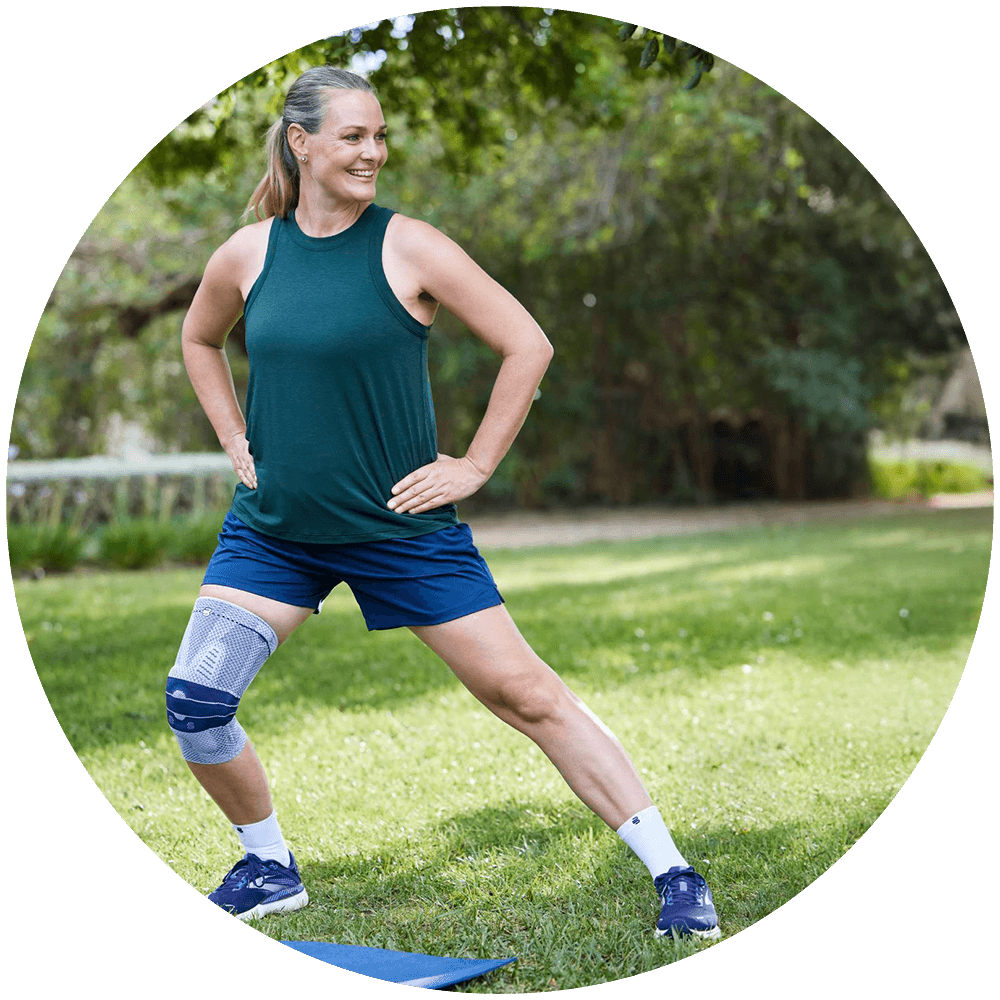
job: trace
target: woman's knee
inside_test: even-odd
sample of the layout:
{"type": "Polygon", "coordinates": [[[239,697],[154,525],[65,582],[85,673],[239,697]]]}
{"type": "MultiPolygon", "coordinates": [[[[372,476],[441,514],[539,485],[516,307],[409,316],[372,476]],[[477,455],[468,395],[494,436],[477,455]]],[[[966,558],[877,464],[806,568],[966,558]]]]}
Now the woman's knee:
{"type": "Polygon", "coordinates": [[[570,706],[571,698],[569,691],[554,673],[546,668],[546,672],[533,672],[513,675],[503,679],[498,685],[495,697],[497,705],[513,715],[521,722],[532,725],[554,720],[562,716],[570,706]]]}
{"type": "Polygon", "coordinates": [[[278,646],[278,636],[266,621],[244,608],[218,598],[199,597],[195,604],[174,665],[169,672],[166,688],[167,717],[185,759],[192,763],[211,764],[223,763],[239,755],[246,742],[245,734],[235,718],[240,700],[259,669],[278,646]]]}

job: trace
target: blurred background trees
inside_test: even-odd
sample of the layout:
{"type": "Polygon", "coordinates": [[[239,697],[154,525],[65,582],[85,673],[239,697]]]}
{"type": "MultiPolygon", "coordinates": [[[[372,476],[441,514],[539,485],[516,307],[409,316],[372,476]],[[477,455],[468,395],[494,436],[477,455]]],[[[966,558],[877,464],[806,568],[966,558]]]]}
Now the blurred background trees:
{"type": "MultiPolygon", "coordinates": [[[[868,490],[865,442],[869,428],[906,422],[904,389],[917,376],[941,378],[947,360],[967,341],[934,265],[886,192],[835,138],[769,86],[718,59],[692,91],[683,87],[703,64],[681,45],[642,68],[649,37],[621,42],[618,22],[543,8],[469,8],[400,17],[317,42],[255,72],[200,108],[160,143],[113,195],[81,240],[53,292],[31,347],[15,410],[11,441],[21,458],[80,456],[104,450],[115,420],[140,425],[159,451],[217,450],[218,445],[186,378],[180,355],[179,325],[210,253],[231,234],[264,167],[262,133],[279,112],[284,91],[299,71],[325,61],[365,68],[379,92],[390,129],[390,158],[380,178],[377,202],[436,224],[527,306],[557,349],[528,423],[479,501],[522,505],[852,496],[868,490]]],[[[498,362],[469,332],[441,309],[431,337],[430,365],[442,452],[462,453],[485,409],[498,362]]],[[[241,399],[248,372],[240,322],[226,345],[241,399]]]]}

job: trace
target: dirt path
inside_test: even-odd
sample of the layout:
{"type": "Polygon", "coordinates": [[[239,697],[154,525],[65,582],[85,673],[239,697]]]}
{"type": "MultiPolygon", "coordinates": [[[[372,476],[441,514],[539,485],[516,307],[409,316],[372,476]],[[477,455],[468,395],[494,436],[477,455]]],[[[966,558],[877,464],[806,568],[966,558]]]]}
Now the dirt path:
{"type": "Polygon", "coordinates": [[[928,500],[887,501],[867,500],[784,502],[759,502],[712,508],[643,507],[618,509],[586,508],[563,512],[471,516],[465,519],[472,529],[476,544],[485,548],[515,548],[548,545],[569,545],[592,540],[626,540],[668,535],[681,535],[777,524],[796,524],[814,520],[855,519],[885,516],[906,512],[993,506],[993,495],[992,491],[972,494],[939,495],[928,500]]]}

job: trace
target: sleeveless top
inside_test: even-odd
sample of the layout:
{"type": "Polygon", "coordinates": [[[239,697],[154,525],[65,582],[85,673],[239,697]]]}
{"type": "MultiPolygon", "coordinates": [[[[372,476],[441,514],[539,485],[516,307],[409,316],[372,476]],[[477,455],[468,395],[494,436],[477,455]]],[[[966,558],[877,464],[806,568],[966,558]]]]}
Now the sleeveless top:
{"type": "Polygon", "coordinates": [[[246,401],[247,436],[259,486],[254,490],[238,482],[231,508],[235,515],[260,533],[295,542],[350,543],[419,536],[460,522],[453,503],[420,514],[396,513],[386,506],[393,485],[418,468],[437,460],[437,434],[425,352],[429,328],[419,322],[401,305],[388,284],[382,265],[382,241],[393,211],[370,203],[351,227],[329,237],[310,237],[300,230],[293,215],[273,218],[263,269],[248,294],[244,310],[249,377],[246,401]]]}

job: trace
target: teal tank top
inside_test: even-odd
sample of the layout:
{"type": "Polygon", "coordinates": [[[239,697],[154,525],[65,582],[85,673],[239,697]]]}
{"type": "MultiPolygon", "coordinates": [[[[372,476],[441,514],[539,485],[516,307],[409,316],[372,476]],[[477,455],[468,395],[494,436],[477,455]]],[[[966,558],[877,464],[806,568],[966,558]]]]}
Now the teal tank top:
{"type": "Polygon", "coordinates": [[[437,457],[437,438],[426,351],[429,328],[410,315],[391,290],[382,267],[382,243],[392,210],[370,204],[350,228],[329,237],[311,237],[300,231],[293,214],[273,218],[263,270],[249,292],[244,309],[249,375],[246,403],[247,437],[257,476],[256,490],[237,483],[231,512],[260,533],[295,542],[350,543],[417,536],[459,523],[454,503],[421,514],[397,513],[386,508],[394,484],[437,457]]]}

